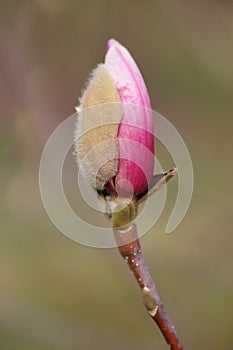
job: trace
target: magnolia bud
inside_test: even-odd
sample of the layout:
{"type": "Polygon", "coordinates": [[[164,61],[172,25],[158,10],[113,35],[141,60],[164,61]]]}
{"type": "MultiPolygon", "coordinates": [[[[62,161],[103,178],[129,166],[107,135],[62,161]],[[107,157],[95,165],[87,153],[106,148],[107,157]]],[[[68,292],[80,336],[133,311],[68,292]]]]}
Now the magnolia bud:
{"type": "Polygon", "coordinates": [[[114,40],[109,40],[104,64],[99,65],[93,72],[81,99],[75,137],[75,149],[79,166],[81,170],[92,185],[100,193],[104,193],[108,195],[125,197],[145,192],[148,188],[153,175],[154,161],[153,119],[148,92],[138,67],[129,53],[124,47],[114,40]]]}

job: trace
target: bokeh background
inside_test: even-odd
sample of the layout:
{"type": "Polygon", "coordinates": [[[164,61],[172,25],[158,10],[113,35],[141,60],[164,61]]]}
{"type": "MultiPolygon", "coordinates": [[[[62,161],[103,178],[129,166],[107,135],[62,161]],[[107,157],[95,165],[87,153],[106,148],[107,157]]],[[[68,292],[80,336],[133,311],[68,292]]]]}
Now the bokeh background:
{"type": "MultiPolygon", "coordinates": [[[[46,141],[56,126],[73,112],[82,88],[90,72],[104,57],[106,42],[111,36],[122,42],[134,56],[142,72],[149,90],[153,107],[170,120],[183,137],[192,157],[195,179],[193,198],[188,213],[178,228],[170,236],[163,233],[176,196],[176,180],[169,185],[166,208],[158,223],[142,239],[144,254],[170,316],[186,349],[193,350],[219,349],[228,350],[232,348],[233,335],[232,180],[232,126],[233,76],[233,3],[229,1],[156,1],[135,1],[27,0],[10,0],[1,2],[0,26],[0,231],[0,348],[10,350],[136,349],[169,349],[158,331],[145,312],[137,285],[116,249],[95,249],[76,244],[58,232],[47,216],[41,202],[38,181],[38,172],[40,157],[46,141]]],[[[71,156],[65,175],[67,194],[74,206],[79,207],[74,190],[76,186],[75,167],[71,156]]],[[[157,145],[158,156],[165,169],[173,165],[163,146],[157,145]]]]}

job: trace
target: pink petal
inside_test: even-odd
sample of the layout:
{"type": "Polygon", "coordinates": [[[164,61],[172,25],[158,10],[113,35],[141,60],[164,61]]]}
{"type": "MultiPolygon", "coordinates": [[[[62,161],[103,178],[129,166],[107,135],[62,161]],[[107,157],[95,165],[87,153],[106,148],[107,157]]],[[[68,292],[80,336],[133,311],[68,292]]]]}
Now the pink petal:
{"type": "Polygon", "coordinates": [[[123,193],[131,192],[126,185],[128,180],[132,184],[134,193],[139,193],[145,191],[153,175],[154,161],[154,138],[153,133],[154,127],[150,101],[147,89],[138,67],[130,54],[124,47],[115,40],[112,39],[108,41],[106,58],[105,59],[105,66],[113,80],[119,94],[123,107],[124,112],[118,132],[119,150],[119,161],[118,172],[116,178],[116,187],[118,184],[118,190],[123,193]],[[127,140],[131,140],[130,144],[127,140]]]}

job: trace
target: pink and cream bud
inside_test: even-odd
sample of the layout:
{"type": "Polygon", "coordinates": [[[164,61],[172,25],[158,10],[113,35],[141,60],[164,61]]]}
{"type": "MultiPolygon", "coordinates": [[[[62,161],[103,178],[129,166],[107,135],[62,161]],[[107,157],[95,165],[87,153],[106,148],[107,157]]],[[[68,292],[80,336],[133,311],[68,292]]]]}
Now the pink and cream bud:
{"type": "Polygon", "coordinates": [[[138,194],[146,191],[153,176],[154,156],[153,117],[148,92],[138,67],[127,50],[114,39],[108,41],[105,63],[98,66],[94,71],[80,101],[80,111],[77,124],[75,149],[79,166],[90,182],[99,192],[116,193],[122,197],[132,194],[138,194]]]}

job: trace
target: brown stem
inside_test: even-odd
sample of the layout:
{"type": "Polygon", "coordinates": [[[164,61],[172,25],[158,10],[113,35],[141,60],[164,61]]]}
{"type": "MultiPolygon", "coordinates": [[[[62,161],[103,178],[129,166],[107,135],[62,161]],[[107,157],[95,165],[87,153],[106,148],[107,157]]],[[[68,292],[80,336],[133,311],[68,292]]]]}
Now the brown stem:
{"type": "Polygon", "coordinates": [[[149,272],[144,260],[141,250],[140,242],[139,242],[136,225],[132,224],[129,228],[124,230],[119,228],[113,228],[114,232],[116,241],[118,245],[118,248],[125,261],[127,262],[130,268],[133,272],[136,279],[142,291],[144,298],[144,303],[147,309],[150,316],[156,323],[160,329],[165,339],[170,346],[170,350],[184,350],[179,340],[174,327],[168,317],[165,310],[162,302],[159,296],[158,292],[149,272]]]}

